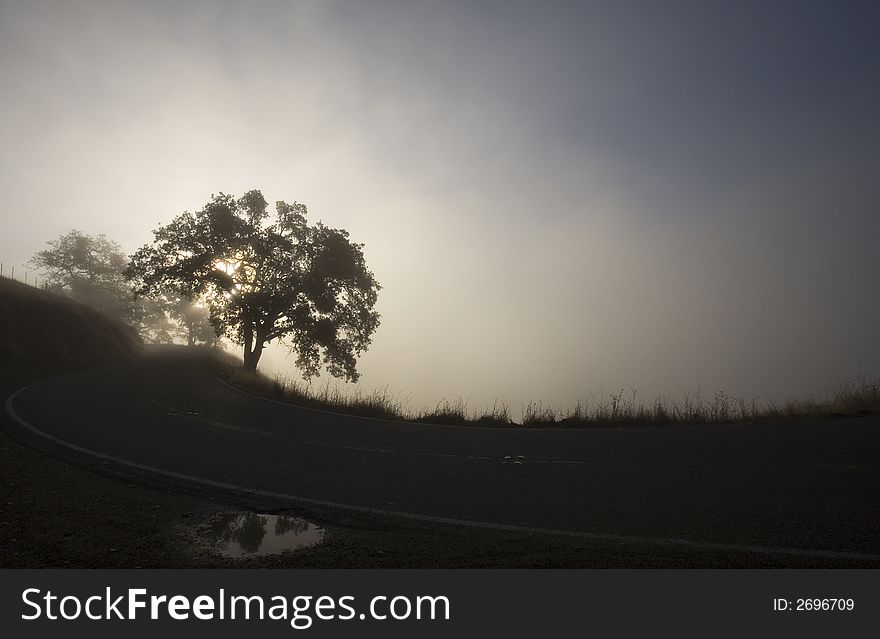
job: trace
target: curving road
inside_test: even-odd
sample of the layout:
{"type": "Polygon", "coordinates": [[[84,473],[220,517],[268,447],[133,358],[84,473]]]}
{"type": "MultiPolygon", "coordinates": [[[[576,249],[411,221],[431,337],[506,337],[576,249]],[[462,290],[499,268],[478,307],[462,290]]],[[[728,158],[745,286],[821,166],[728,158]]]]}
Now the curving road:
{"type": "Polygon", "coordinates": [[[872,560],[880,560],[880,418],[869,418],[727,426],[569,430],[537,430],[436,426],[372,420],[308,410],[248,395],[217,381],[206,357],[180,349],[157,351],[136,363],[52,379],[29,387],[8,398],[7,409],[21,428],[110,461],[202,483],[289,498],[300,504],[456,523],[515,529],[544,529],[606,540],[646,540],[709,548],[773,549],[783,553],[872,560]]]}

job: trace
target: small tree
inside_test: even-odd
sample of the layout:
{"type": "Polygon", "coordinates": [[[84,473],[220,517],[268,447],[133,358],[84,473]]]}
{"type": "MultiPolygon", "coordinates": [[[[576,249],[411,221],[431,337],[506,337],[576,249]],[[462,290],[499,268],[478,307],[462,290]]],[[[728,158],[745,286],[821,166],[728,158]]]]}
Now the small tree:
{"type": "Polygon", "coordinates": [[[136,328],[143,339],[149,343],[169,344],[174,342],[175,337],[179,337],[180,329],[178,322],[172,320],[163,303],[160,301],[142,297],[137,300],[139,314],[136,328]]]}
{"type": "Polygon", "coordinates": [[[190,300],[200,300],[208,306],[212,325],[221,333],[243,346],[243,369],[255,371],[265,345],[276,338],[297,354],[297,364],[307,378],[318,374],[322,364],[332,375],[357,381],[356,358],[366,350],[379,323],[379,315],[374,309],[380,286],[366,266],[360,244],[352,243],[346,231],[306,222],[306,205],[277,201],[275,218],[270,222],[266,201],[260,191],[253,190],[238,199],[221,192],[196,213],[185,212],[155,231],[153,245],[145,245],[133,255],[126,275],[137,282],[137,293],[155,297],[171,292],[190,300]]]}
{"type": "Polygon", "coordinates": [[[219,341],[214,328],[210,321],[208,309],[195,304],[187,299],[172,295],[150,298],[141,296],[136,299],[140,313],[136,326],[144,340],[154,343],[171,343],[183,339],[190,347],[199,344],[214,346],[219,341]]]}
{"type": "Polygon", "coordinates": [[[179,325],[182,338],[191,346],[198,344],[213,346],[219,341],[214,327],[210,322],[210,313],[207,307],[196,304],[190,300],[183,298],[178,298],[166,305],[167,312],[174,321],[179,325]]]}
{"type": "Polygon", "coordinates": [[[135,302],[132,289],[125,277],[124,273],[128,260],[120,246],[103,235],[91,236],[76,230],[72,230],[55,241],[47,242],[50,248],[37,252],[31,260],[31,265],[45,273],[44,278],[48,288],[92,307],[107,315],[128,323],[135,323],[141,314],[135,302]]]}

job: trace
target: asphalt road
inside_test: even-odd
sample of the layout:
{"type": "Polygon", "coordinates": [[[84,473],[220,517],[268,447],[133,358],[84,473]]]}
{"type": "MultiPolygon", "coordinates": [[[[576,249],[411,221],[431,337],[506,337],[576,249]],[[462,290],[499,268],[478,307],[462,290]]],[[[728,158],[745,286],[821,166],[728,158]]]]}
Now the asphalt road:
{"type": "Polygon", "coordinates": [[[132,364],[61,377],[26,388],[6,403],[20,422],[60,441],[112,458],[182,476],[297,498],[306,505],[374,510],[437,521],[556,530],[610,540],[636,538],[711,547],[762,547],[835,556],[880,555],[880,418],[860,418],[721,426],[537,430],[439,426],[390,422],[330,414],[284,405],[235,391],[215,378],[206,358],[180,349],[156,353],[132,364]]]}

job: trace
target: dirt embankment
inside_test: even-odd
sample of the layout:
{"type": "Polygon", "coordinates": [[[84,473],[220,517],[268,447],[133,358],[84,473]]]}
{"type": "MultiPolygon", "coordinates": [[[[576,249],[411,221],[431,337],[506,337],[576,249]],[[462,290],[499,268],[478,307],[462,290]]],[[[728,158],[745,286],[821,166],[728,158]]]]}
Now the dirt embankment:
{"type": "Polygon", "coordinates": [[[132,357],[142,350],[142,342],[133,328],[110,318],[91,308],[55,294],[32,287],[16,281],[0,277],[0,379],[10,380],[53,374],[92,367],[132,357]]]}

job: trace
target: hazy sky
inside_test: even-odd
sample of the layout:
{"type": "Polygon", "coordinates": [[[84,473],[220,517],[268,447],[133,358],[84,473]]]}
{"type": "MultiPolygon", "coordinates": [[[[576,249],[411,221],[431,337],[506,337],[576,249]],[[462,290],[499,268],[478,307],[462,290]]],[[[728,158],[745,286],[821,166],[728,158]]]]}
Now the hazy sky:
{"type": "MultiPolygon", "coordinates": [[[[480,404],[505,399],[519,418],[520,403],[534,399],[565,407],[590,392],[635,386],[643,396],[699,387],[777,399],[806,394],[861,372],[880,373],[880,4],[837,1],[549,2],[0,2],[0,8],[0,192],[3,202],[0,261],[21,265],[46,242],[73,228],[116,239],[129,251],[152,239],[150,231],[182,211],[199,209],[213,193],[262,189],[267,199],[305,202],[313,219],[351,230],[381,284],[382,325],[361,365],[365,388],[388,386],[419,407],[449,396],[480,404]]],[[[281,352],[268,353],[265,368],[293,367],[281,352]]]]}

